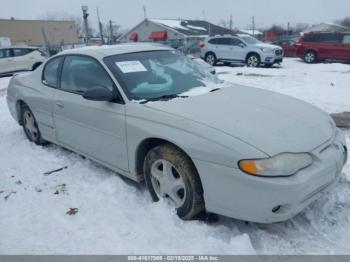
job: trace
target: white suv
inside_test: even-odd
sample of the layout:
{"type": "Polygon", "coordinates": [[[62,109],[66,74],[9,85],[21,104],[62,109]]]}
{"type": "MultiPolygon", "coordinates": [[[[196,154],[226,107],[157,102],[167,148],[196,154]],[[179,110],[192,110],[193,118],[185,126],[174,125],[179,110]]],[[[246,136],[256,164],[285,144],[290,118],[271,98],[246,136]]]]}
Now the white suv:
{"type": "Polygon", "coordinates": [[[218,62],[230,63],[233,62],[241,62],[246,63],[247,66],[252,67],[257,67],[263,65],[269,67],[276,63],[281,63],[283,60],[283,49],[278,46],[264,43],[248,35],[236,34],[238,35],[220,36],[216,36],[207,38],[204,43],[200,44],[201,50],[201,58],[205,60],[208,64],[214,65],[218,62]]]}
{"type": "Polygon", "coordinates": [[[25,71],[34,70],[42,63],[47,59],[46,55],[37,48],[31,47],[9,47],[5,48],[0,48],[0,75],[8,75],[20,71],[25,71]]]}

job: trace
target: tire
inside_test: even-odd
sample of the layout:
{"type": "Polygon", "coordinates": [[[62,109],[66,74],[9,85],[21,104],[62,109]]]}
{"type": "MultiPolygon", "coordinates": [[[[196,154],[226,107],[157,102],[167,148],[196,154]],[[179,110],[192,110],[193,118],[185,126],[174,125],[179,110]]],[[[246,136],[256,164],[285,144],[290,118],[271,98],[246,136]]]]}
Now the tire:
{"type": "Polygon", "coordinates": [[[35,118],[34,115],[30,109],[27,105],[23,105],[22,107],[21,114],[21,120],[24,132],[29,141],[30,141],[38,145],[43,145],[47,143],[42,137],[35,118]]]}
{"type": "Polygon", "coordinates": [[[209,64],[213,66],[215,66],[217,62],[217,59],[214,53],[210,52],[208,53],[207,53],[205,57],[205,61],[209,64]]]}
{"type": "Polygon", "coordinates": [[[257,54],[251,54],[247,56],[246,61],[246,65],[249,67],[259,67],[260,65],[260,56],[257,54]]]}
{"type": "Polygon", "coordinates": [[[161,198],[168,198],[175,207],[179,217],[185,220],[191,220],[205,209],[203,195],[203,190],[199,176],[192,162],[181,150],[170,144],[162,144],[155,147],[148,152],[145,158],[144,165],[144,171],[145,181],[153,201],[157,202],[161,198]]]}
{"type": "Polygon", "coordinates": [[[309,50],[310,51],[306,51],[304,55],[304,61],[309,64],[314,63],[315,63],[317,58],[317,54],[313,51],[309,50]]]}

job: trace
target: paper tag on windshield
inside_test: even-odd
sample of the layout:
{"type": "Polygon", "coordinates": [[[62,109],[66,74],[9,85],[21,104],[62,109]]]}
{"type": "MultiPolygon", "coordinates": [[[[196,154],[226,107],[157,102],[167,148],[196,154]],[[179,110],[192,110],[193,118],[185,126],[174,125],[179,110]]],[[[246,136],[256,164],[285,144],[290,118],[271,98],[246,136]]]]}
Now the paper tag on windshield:
{"type": "Polygon", "coordinates": [[[123,73],[143,72],[147,71],[147,70],[141,62],[136,60],[137,61],[129,61],[117,62],[115,63],[123,73]]]}

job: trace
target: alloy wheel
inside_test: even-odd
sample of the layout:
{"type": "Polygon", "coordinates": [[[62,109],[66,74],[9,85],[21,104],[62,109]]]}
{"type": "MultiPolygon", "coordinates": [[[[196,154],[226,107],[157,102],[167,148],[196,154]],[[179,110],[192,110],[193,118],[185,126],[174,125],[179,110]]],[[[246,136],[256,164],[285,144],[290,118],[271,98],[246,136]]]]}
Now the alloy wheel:
{"type": "Polygon", "coordinates": [[[210,64],[210,65],[214,65],[215,61],[215,59],[214,55],[210,54],[208,56],[207,54],[206,61],[206,62],[210,64]]]}
{"type": "Polygon", "coordinates": [[[162,198],[166,197],[172,200],[176,208],[182,206],[185,201],[186,197],[185,183],[184,183],[183,179],[173,164],[168,161],[163,159],[158,159],[160,160],[155,161],[152,166],[150,171],[151,175],[151,182],[154,189],[158,197],[158,198],[162,198]]]}
{"type": "Polygon", "coordinates": [[[257,67],[259,65],[259,61],[258,57],[257,57],[253,55],[249,57],[247,61],[247,65],[250,67],[257,67]]]}
{"type": "Polygon", "coordinates": [[[24,115],[23,119],[24,123],[23,124],[27,134],[30,138],[32,141],[36,141],[38,139],[39,135],[39,131],[36,123],[34,118],[32,114],[29,110],[24,111],[24,115]]]}

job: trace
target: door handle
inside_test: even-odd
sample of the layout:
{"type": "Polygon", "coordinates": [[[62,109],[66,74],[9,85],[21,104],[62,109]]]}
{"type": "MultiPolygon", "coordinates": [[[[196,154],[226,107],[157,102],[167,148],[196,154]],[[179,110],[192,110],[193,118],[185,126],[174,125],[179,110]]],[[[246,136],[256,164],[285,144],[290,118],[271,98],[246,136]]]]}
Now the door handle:
{"type": "Polygon", "coordinates": [[[57,107],[62,108],[64,108],[64,106],[63,102],[59,101],[56,101],[55,103],[57,107]]]}

